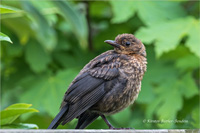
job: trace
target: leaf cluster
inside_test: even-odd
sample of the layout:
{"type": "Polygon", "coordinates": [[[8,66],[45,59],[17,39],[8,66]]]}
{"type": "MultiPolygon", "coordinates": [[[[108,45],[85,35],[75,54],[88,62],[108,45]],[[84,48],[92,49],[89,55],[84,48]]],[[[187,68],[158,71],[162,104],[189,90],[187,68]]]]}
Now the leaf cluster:
{"type": "Polygon", "coordinates": [[[20,115],[31,112],[38,112],[38,110],[32,108],[28,108],[32,106],[31,104],[17,103],[19,104],[15,104],[11,105],[5,109],[0,112],[1,119],[0,120],[0,124],[1,128],[5,128],[5,129],[9,128],[30,129],[38,129],[38,126],[34,124],[27,124],[23,123],[13,124],[13,123],[20,115]]]}

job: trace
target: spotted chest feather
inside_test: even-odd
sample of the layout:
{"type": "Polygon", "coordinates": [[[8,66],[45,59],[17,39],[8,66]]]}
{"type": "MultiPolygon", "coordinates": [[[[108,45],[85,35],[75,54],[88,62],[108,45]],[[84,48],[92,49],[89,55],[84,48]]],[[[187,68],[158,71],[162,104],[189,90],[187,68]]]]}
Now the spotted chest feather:
{"type": "Polygon", "coordinates": [[[101,104],[105,104],[104,106],[100,105],[97,108],[99,109],[93,109],[96,110],[100,110],[100,112],[103,112],[108,115],[116,113],[127,107],[129,105],[133,103],[138,96],[139,93],[141,89],[141,81],[146,70],[146,59],[144,58],[142,59],[129,56],[125,55],[122,55],[118,57],[113,59],[112,63],[120,62],[120,65],[115,69],[118,69],[118,75],[117,79],[112,87],[113,88],[108,89],[110,90],[99,103],[101,104]],[[122,82],[122,80],[126,80],[126,84],[122,85],[120,85],[122,82]]]}

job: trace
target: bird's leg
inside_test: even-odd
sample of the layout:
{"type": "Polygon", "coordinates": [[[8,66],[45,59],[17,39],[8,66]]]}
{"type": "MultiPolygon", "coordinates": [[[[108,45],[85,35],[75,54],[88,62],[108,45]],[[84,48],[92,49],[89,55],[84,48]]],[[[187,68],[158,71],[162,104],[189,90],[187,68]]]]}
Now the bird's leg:
{"type": "Polygon", "coordinates": [[[104,115],[100,115],[107,125],[108,125],[109,129],[115,129],[111,124],[106,118],[104,115]]]}
{"type": "Polygon", "coordinates": [[[117,128],[113,127],[109,121],[108,121],[104,115],[100,115],[107,125],[108,125],[109,129],[120,130],[124,130],[133,129],[135,128],[117,128]]]}

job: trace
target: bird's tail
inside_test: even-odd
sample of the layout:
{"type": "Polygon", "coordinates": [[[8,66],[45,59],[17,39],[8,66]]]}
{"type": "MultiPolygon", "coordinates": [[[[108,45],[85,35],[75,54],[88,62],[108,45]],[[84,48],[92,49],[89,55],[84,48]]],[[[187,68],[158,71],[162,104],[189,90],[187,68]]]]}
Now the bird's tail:
{"type": "Polygon", "coordinates": [[[65,116],[68,111],[68,107],[69,109],[68,104],[66,104],[60,111],[51,123],[48,128],[49,129],[56,129],[63,120],[64,117],[62,116],[65,116]]]}
{"type": "Polygon", "coordinates": [[[85,112],[79,116],[79,119],[75,129],[84,129],[85,128],[91,123],[99,117],[99,114],[91,112],[86,112],[88,111],[85,112]]]}

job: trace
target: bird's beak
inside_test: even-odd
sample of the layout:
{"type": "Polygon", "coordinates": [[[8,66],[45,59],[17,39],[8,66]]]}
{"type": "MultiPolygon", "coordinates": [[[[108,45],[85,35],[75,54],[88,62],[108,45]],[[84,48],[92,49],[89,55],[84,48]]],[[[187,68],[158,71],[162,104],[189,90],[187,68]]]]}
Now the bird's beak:
{"type": "Polygon", "coordinates": [[[112,40],[108,40],[104,41],[104,42],[109,44],[115,47],[120,48],[120,44],[119,44],[112,40]]]}

